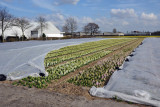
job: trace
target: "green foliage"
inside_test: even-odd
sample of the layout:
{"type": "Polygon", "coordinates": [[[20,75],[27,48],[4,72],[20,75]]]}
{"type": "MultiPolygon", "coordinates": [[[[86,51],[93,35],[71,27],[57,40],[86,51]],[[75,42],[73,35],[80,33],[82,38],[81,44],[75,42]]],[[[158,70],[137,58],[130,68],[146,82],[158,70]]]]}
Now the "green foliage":
{"type": "Polygon", "coordinates": [[[42,38],[46,38],[46,36],[44,32],[42,35],[42,38]]]}
{"type": "Polygon", "coordinates": [[[93,67],[88,69],[84,71],[79,73],[80,74],[68,80],[69,83],[72,83],[79,86],[79,85],[84,86],[90,87],[95,86],[95,87],[104,86],[105,82],[110,78],[114,71],[116,71],[117,67],[120,67],[122,65],[125,58],[138,44],[137,43],[130,46],[125,48],[126,49],[121,50],[116,54],[109,58],[107,61],[103,62],[103,64],[94,66],[93,67]]]}
{"type": "Polygon", "coordinates": [[[117,101],[118,102],[122,102],[123,100],[119,98],[116,96],[115,95],[112,99],[117,101]]]}
{"type": "MultiPolygon", "coordinates": [[[[52,83],[52,80],[57,80],[71,72],[73,72],[77,69],[79,68],[103,57],[110,53],[119,47],[119,48],[124,46],[120,44],[130,43],[136,39],[112,39],[108,40],[103,40],[94,42],[84,43],[79,45],[69,46],[62,48],[58,50],[50,51],[52,52],[48,53],[45,59],[45,64],[46,70],[49,74],[49,76],[47,77],[32,77],[30,76],[21,80],[17,82],[13,83],[13,85],[20,85],[27,86],[30,88],[34,87],[39,88],[45,88],[49,85],[48,84],[52,83]],[[109,50],[105,49],[110,47],[114,46],[116,46],[115,47],[109,50]]],[[[116,56],[116,55],[111,59],[100,66],[96,66],[92,68],[88,69],[82,73],[81,73],[77,76],[68,80],[68,82],[73,83],[77,85],[86,86],[90,87],[94,85],[99,86],[103,85],[103,84],[112,74],[115,69],[115,67],[119,66],[122,64],[127,52],[134,48],[130,47],[126,52],[123,51],[116,56]]]]}
{"type": "Polygon", "coordinates": [[[47,68],[51,66],[55,66],[55,65],[60,63],[64,61],[71,60],[72,58],[72,60],[83,56],[86,55],[96,52],[104,50],[107,48],[108,48],[112,46],[121,44],[132,40],[130,39],[118,39],[116,40],[106,40],[94,42],[89,43],[91,44],[86,43],[82,45],[70,46],[63,48],[62,48],[59,50],[53,51],[47,54],[46,58],[44,63],[47,68]]]}

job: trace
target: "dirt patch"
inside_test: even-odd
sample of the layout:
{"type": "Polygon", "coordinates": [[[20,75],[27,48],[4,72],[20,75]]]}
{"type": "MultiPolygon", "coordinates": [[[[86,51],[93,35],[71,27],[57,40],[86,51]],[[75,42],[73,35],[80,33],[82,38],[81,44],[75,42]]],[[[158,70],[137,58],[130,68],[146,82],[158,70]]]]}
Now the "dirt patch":
{"type": "Polygon", "coordinates": [[[52,91],[48,91],[48,90],[32,88],[30,89],[26,87],[18,87],[8,84],[6,84],[0,83],[0,101],[1,107],[98,107],[96,106],[105,107],[138,107],[137,105],[133,105],[127,104],[123,102],[116,102],[112,100],[97,99],[93,100],[88,100],[84,97],[74,95],[70,95],[62,94],[52,91]]]}

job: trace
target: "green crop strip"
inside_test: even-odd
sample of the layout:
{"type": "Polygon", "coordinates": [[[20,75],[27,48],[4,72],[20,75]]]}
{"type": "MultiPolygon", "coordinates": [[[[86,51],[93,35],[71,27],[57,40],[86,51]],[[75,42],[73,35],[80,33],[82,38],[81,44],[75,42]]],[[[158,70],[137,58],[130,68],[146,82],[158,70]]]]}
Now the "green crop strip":
{"type": "Polygon", "coordinates": [[[105,45],[100,47],[95,48],[87,49],[87,46],[86,49],[83,51],[78,51],[78,52],[65,55],[57,57],[51,58],[45,60],[45,67],[47,68],[52,66],[56,66],[55,65],[64,61],[71,60],[69,59],[74,59],[85,55],[90,54],[95,52],[100,51],[115,45],[119,45],[123,43],[127,42],[130,40],[126,40],[124,41],[118,41],[112,42],[114,41],[110,42],[112,41],[106,42],[109,43],[105,45]]]}
{"type": "MultiPolygon", "coordinates": [[[[93,42],[84,43],[79,45],[72,46],[68,46],[51,52],[47,54],[45,61],[45,66],[47,69],[46,70],[49,74],[49,76],[47,77],[32,77],[30,76],[28,77],[13,83],[13,84],[27,86],[31,88],[32,87],[40,88],[44,88],[48,86],[48,84],[52,82],[52,80],[58,79],[72,72],[73,72],[79,68],[83,67],[83,66],[88,64],[101,58],[102,58],[112,52],[111,50],[107,50],[106,48],[114,46],[120,47],[123,43],[126,44],[136,40],[134,39],[111,39],[109,40],[104,40],[93,42]],[[47,68],[48,66],[50,68],[47,68]],[[53,58],[50,58],[51,57],[53,58]],[[57,64],[59,65],[56,65],[57,64]]],[[[80,84],[82,83],[79,83],[76,85],[80,84]]],[[[69,81],[72,82],[73,80],[69,81]]],[[[76,80],[75,80],[76,82],[78,81],[76,80]]],[[[93,74],[92,76],[94,76],[93,74]]]]}
{"type": "Polygon", "coordinates": [[[80,72],[78,75],[78,76],[73,77],[67,81],[70,83],[72,83],[79,86],[79,85],[82,86],[92,87],[93,86],[99,87],[100,86],[104,86],[105,83],[111,76],[116,69],[117,67],[121,66],[126,56],[128,56],[128,55],[134,48],[140,44],[141,40],[139,40],[139,41],[135,43],[128,47],[126,47],[118,52],[118,53],[109,58],[107,61],[103,62],[103,64],[94,66],[94,67],[88,69],[83,72],[80,72]]]}
{"type": "Polygon", "coordinates": [[[60,49],[58,50],[51,51],[51,52],[47,54],[46,59],[50,58],[64,55],[69,54],[76,53],[74,52],[84,51],[90,49],[96,48],[104,46],[111,44],[113,45],[114,44],[120,42],[118,43],[122,42],[121,43],[131,40],[134,40],[132,39],[112,39],[112,41],[108,40],[103,40],[94,42],[84,43],[79,46],[79,45],[72,46],[68,46],[60,49]]]}
{"type": "Polygon", "coordinates": [[[112,51],[105,51],[101,52],[95,53],[89,56],[85,56],[78,59],[73,60],[61,65],[55,67],[47,70],[48,73],[49,71],[49,74],[55,74],[59,76],[63,76],[71,72],[74,72],[76,69],[81,67],[100,58],[101,58],[106,55],[110,53],[112,51]]]}

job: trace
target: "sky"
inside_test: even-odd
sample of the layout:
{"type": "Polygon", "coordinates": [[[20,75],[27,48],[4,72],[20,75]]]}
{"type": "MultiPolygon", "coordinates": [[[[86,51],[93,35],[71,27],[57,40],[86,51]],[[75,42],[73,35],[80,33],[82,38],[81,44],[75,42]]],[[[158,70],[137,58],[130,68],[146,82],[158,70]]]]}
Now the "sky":
{"type": "Polygon", "coordinates": [[[65,23],[66,18],[70,17],[74,17],[78,24],[78,30],[76,31],[82,31],[83,26],[84,26],[88,23],[92,23],[92,22],[97,24],[100,26],[100,30],[104,32],[111,32],[115,28],[119,31],[124,32],[137,30],[138,31],[156,31],[160,30],[160,0],[0,0],[0,6],[2,7],[6,7],[10,13],[17,17],[26,17],[32,20],[33,20],[38,16],[45,16],[46,19],[53,22],[57,27],[61,28],[65,23]]]}

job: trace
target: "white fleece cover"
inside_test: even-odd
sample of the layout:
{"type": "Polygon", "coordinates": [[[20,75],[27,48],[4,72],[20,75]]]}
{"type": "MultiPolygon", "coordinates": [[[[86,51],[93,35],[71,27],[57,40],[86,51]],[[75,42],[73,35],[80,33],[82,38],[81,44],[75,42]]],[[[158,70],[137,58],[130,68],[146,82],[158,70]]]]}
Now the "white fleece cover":
{"type": "Polygon", "coordinates": [[[90,94],[94,96],[102,97],[107,98],[111,98],[115,97],[119,98],[123,100],[129,101],[137,103],[149,105],[156,106],[160,107],[160,38],[148,38],[143,41],[143,45],[141,45],[137,48],[136,48],[134,53],[133,51],[134,56],[129,58],[129,62],[124,62],[122,70],[116,71],[114,73],[111,77],[107,85],[102,88],[100,88],[92,87],[90,90],[90,94]]]}
{"type": "Polygon", "coordinates": [[[20,42],[4,43],[0,43],[0,74],[3,74],[8,77],[6,78],[9,80],[15,80],[23,78],[29,76],[29,75],[34,76],[39,76],[39,73],[45,73],[47,77],[47,72],[45,72],[44,61],[44,59],[48,52],[61,48],[66,46],[79,44],[81,43],[95,41],[101,40],[104,38],[88,38],[86,39],[76,39],[62,40],[44,41],[28,41],[20,42]]]}

